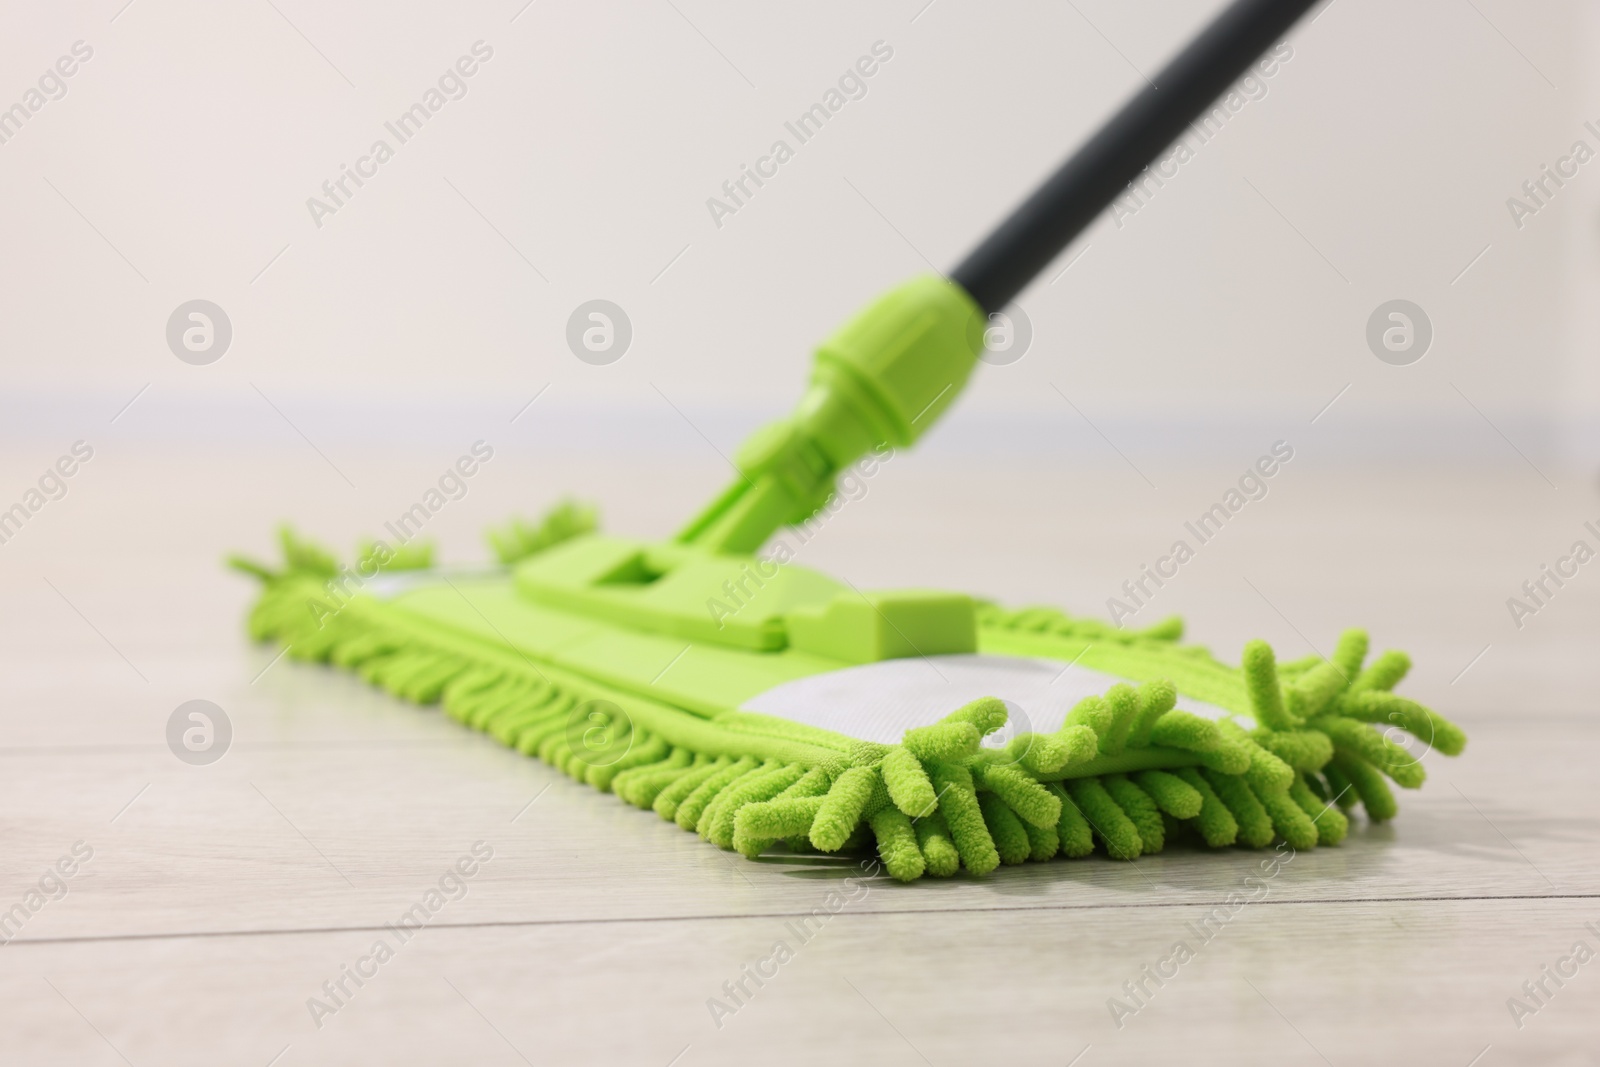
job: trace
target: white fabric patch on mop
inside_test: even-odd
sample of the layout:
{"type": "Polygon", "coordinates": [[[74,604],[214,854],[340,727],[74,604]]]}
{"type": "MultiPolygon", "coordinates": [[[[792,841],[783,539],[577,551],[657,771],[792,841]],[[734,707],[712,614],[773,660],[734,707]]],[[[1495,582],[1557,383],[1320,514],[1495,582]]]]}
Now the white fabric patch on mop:
{"type": "MultiPolygon", "coordinates": [[[[745,702],[740,710],[776,716],[875,743],[898,744],[906,729],[933,724],[968,702],[991,695],[1004,700],[1010,712],[1010,723],[984,740],[985,747],[999,747],[1021,732],[1053,733],[1060,728],[1071,709],[1086,696],[1100,695],[1123,679],[1081,666],[1051,660],[975,654],[960,654],[894,659],[831,671],[781,684],[745,702]]],[[[1247,729],[1253,725],[1247,716],[1179,695],[1176,707],[1213,720],[1234,714],[1247,729]]]]}
{"type": "Polygon", "coordinates": [[[451,568],[436,568],[380,573],[364,579],[357,570],[348,583],[350,590],[364,592],[380,600],[389,600],[417,588],[440,584],[446,581],[473,581],[503,578],[510,574],[508,567],[455,567],[451,568]]]}

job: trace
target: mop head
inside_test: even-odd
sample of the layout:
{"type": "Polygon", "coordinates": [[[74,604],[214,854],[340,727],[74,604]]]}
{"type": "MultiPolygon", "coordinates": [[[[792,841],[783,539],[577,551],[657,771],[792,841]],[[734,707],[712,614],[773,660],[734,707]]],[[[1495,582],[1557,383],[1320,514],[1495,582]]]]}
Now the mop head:
{"type": "Polygon", "coordinates": [[[1370,659],[1364,631],[1345,631],[1332,654],[1279,663],[1265,641],[1248,643],[1236,668],[1181,640],[1179,619],[1137,632],[1039,607],[1009,610],[961,595],[921,590],[868,593],[789,563],[677,544],[644,544],[595,534],[593,512],[565,504],[539,523],[517,523],[490,536],[504,567],[471,573],[434,568],[430,550],[364,545],[353,568],[284,530],[282,567],[232,560],[264,583],[248,622],[254,639],[283,643],[292,657],[344,666],[403,699],[429,705],[513,748],[749,858],[776,849],[838,853],[875,849],[886,872],[901,881],[1095,853],[1130,861],[1181,840],[1209,848],[1338,845],[1356,804],[1376,823],[1397,815],[1391,783],[1410,790],[1424,783],[1423,751],[1460,754],[1466,737],[1453,723],[1394,691],[1411,662],[1394,650],[1370,659]]]}

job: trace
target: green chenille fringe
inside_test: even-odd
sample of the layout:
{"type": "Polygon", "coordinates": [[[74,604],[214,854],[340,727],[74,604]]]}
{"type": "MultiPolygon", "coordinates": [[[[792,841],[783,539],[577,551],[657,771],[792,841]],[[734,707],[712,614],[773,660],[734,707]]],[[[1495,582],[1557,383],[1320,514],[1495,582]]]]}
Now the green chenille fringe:
{"type": "Polygon", "coordinates": [[[598,528],[598,516],[595,508],[568,499],[553,507],[536,523],[520,518],[513,518],[499,528],[492,528],[486,532],[486,539],[501,564],[510,565],[578,535],[593,532],[598,528]]]}
{"type": "MultiPolygon", "coordinates": [[[[1262,848],[1279,839],[1298,849],[1340,843],[1357,801],[1374,822],[1394,818],[1397,805],[1388,783],[1416,789],[1425,777],[1418,759],[1379,729],[1404,730],[1445,755],[1459,755],[1467,741],[1461,730],[1429,709],[1390,692],[1410,668],[1408,656],[1390,651],[1367,663],[1367,634],[1356,629],[1344,633],[1333,656],[1279,664],[1265,641],[1246,645],[1240,669],[1256,729],[1176,710],[1172,683],[1119,684],[1076,705],[1057,732],[1022,734],[1002,749],[980,747],[983,738],[1007,724],[1007,708],[995,697],[974,701],[935,724],[908,730],[899,745],[868,744],[835,735],[832,749],[775,728],[763,733],[757,716],[732,727],[615,690],[544,662],[442,633],[368,597],[335,602],[327,585],[338,569],[332,555],[283,531],[285,570],[236,559],[232,563],[265,583],[248,621],[252,638],[283,642],[295,658],[336,664],[411,702],[441,705],[447,715],[636,807],[650,810],[722,848],[754,857],[777,845],[839,853],[874,844],[886,871],[897,880],[988,873],[1003,864],[1089,856],[1097,850],[1118,861],[1156,853],[1176,838],[1209,848],[1262,848]],[[573,751],[572,711],[593,698],[624,704],[624,756],[603,766],[573,751]]],[[[1008,613],[990,608],[980,618],[984,628],[1045,630],[1124,641],[1130,648],[1153,641],[1223,671],[1204,649],[1175,646],[1182,625],[1171,623],[1131,636],[1102,624],[1037,609],[1008,613]]]]}

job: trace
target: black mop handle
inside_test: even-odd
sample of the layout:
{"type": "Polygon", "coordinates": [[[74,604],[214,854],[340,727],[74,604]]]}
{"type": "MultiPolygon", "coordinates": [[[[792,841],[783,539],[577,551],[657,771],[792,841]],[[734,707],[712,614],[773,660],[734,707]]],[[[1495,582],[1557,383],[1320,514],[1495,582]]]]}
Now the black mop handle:
{"type": "Polygon", "coordinates": [[[1047,179],[953,270],[951,275],[987,313],[1003,308],[1123,191],[1125,187],[1246,71],[1275,42],[1318,0],[1235,0],[1154,78],[1047,179]]]}

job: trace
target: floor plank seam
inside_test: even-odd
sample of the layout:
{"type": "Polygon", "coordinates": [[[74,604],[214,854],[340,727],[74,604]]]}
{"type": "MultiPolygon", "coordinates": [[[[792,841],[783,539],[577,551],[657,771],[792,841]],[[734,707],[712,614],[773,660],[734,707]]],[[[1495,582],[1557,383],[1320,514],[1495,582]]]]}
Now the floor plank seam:
{"type": "MultiPolygon", "coordinates": [[[[208,931],[70,936],[51,938],[16,938],[0,944],[0,948],[14,946],[151,941],[298,936],[382,931],[388,928],[382,924],[254,930],[208,931]]],[[[476,922],[430,923],[426,929],[451,929],[534,928],[593,925],[734,921],[801,918],[811,914],[808,910],[772,912],[724,913],[705,915],[608,917],[567,919],[498,920],[476,922]]],[[[1229,904],[1226,900],[1160,901],[996,907],[905,908],[851,912],[851,919],[891,916],[1149,909],[1216,908],[1229,904]]],[[[1296,905],[1337,905],[1429,902],[1448,903],[1587,900],[1600,899],[1600,892],[1586,893],[1546,894],[1382,896],[1339,898],[1265,899],[1249,902],[1252,907],[1296,905]]]]}

